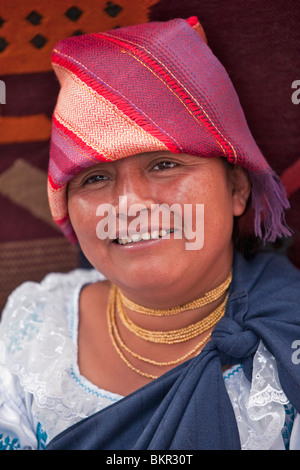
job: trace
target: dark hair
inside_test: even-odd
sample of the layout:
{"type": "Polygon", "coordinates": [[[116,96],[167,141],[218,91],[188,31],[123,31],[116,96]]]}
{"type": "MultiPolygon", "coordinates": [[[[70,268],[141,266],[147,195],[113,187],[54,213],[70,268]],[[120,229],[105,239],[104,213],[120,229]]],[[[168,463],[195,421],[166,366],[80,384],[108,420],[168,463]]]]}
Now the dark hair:
{"type": "MultiPolygon", "coordinates": [[[[254,209],[252,208],[251,193],[244,212],[240,217],[234,217],[233,233],[232,236],[234,248],[243,254],[248,259],[260,252],[270,252],[270,251],[287,255],[292,242],[292,237],[277,238],[275,242],[264,242],[262,238],[258,237],[255,233],[254,229],[255,217],[254,209]]],[[[229,172],[236,166],[230,163],[225,159],[223,159],[226,168],[229,172]]]]}
{"type": "Polygon", "coordinates": [[[275,242],[265,242],[254,233],[254,211],[251,206],[251,197],[250,195],[245,212],[239,217],[235,217],[232,236],[233,240],[234,248],[243,254],[245,258],[249,259],[250,258],[261,252],[274,252],[287,255],[290,247],[293,241],[292,237],[277,238],[275,242]]]}

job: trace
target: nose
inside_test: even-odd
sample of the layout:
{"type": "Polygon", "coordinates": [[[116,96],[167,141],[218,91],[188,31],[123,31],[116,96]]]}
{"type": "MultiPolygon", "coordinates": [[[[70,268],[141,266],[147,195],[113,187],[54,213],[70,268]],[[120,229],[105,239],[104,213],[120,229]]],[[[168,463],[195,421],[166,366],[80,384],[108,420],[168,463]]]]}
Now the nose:
{"type": "Polygon", "coordinates": [[[116,211],[119,216],[126,215],[136,215],[137,211],[150,210],[152,204],[157,204],[155,187],[140,174],[134,174],[129,172],[122,175],[118,180],[115,194],[118,198],[115,205],[116,211]]]}

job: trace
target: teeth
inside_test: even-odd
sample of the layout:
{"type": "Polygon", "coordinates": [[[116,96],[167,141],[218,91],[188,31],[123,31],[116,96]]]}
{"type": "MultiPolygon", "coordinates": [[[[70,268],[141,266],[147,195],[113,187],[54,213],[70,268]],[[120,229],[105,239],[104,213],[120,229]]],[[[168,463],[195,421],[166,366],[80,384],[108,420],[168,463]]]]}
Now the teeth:
{"type": "Polygon", "coordinates": [[[148,232],[142,234],[142,239],[145,240],[149,240],[151,237],[150,233],[148,232]]]}
{"type": "Polygon", "coordinates": [[[132,237],[119,238],[117,241],[119,244],[124,245],[131,243],[135,243],[140,241],[143,240],[157,239],[165,236],[169,233],[174,231],[172,230],[173,229],[169,230],[162,229],[164,230],[158,231],[156,230],[151,233],[150,232],[146,232],[142,234],[133,234],[132,237]]]}

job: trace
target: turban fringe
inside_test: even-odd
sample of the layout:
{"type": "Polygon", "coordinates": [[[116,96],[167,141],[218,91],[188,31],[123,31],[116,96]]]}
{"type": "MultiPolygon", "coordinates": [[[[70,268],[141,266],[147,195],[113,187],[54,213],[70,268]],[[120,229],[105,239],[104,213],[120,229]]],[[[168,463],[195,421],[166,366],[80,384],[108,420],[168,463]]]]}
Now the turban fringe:
{"type": "Polygon", "coordinates": [[[278,237],[291,235],[284,222],[284,210],[289,206],[281,182],[266,161],[251,135],[236,93],[226,71],[209,48],[197,19],[193,18],[187,20],[177,19],[162,23],[150,23],[122,28],[105,33],[91,34],[69,38],[58,43],[52,54],[52,64],[62,87],[54,110],[49,167],[48,190],[50,206],[53,217],[69,240],[75,243],[76,239],[68,216],[66,190],[68,181],[80,171],[102,161],[113,161],[143,152],[160,151],[170,151],[174,153],[185,153],[205,158],[224,157],[231,163],[240,165],[246,169],[252,184],[252,205],[255,211],[255,233],[266,240],[273,241],[278,237]]]}

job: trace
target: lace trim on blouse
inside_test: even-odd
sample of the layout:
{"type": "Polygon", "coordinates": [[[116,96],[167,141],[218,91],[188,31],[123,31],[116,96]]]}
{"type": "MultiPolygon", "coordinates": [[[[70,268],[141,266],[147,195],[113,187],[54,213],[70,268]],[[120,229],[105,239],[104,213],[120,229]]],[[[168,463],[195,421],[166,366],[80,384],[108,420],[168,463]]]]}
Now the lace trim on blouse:
{"type": "Polygon", "coordinates": [[[241,366],[227,371],[224,377],[226,387],[232,403],[238,426],[242,450],[257,450],[284,449],[284,442],[282,434],[286,418],[286,411],[285,407],[289,406],[289,401],[281,388],[278,376],[276,364],[274,357],[269,352],[261,342],[254,357],[253,366],[252,383],[249,382],[244,374],[241,366]]]}

